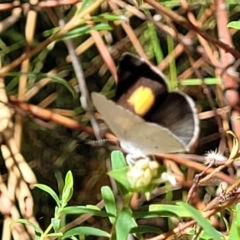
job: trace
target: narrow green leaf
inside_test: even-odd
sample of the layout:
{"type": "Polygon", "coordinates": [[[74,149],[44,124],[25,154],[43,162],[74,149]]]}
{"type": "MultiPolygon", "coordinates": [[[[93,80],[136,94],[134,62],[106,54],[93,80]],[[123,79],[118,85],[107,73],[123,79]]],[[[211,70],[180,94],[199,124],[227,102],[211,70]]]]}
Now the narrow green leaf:
{"type": "Polygon", "coordinates": [[[60,219],[55,218],[51,218],[51,223],[55,232],[57,232],[59,230],[60,226],[60,219]]]}
{"type": "Polygon", "coordinates": [[[73,240],[81,240],[81,237],[80,239],[74,236],[71,236],[73,237],[69,237],[73,240]]]}
{"type": "Polygon", "coordinates": [[[91,14],[93,12],[97,11],[97,10],[104,1],[105,0],[83,0],[82,3],[82,7],[77,10],[76,15],[81,16],[81,17],[88,13],[91,13],[89,14],[92,15],[94,14],[91,14]]]}
{"type": "Polygon", "coordinates": [[[53,189],[46,185],[42,184],[35,184],[35,188],[36,187],[46,192],[50,195],[52,196],[52,197],[55,201],[60,208],[60,200],[56,193],[55,193],[53,189]]]}
{"type": "Polygon", "coordinates": [[[64,79],[55,75],[46,74],[48,75],[46,76],[51,78],[51,82],[55,82],[62,85],[72,94],[73,98],[76,98],[77,96],[77,95],[73,87],[64,79]]]}
{"type": "Polygon", "coordinates": [[[168,53],[170,57],[169,73],[170,75],[168,81],[169,88],[172,90],[175,89],[176,85],[178,84],[177,77],[176,63],[175,58],[173,54],[174,47],[174,43],[173,38],[169,35],[167,35],[167,41],[168,53]]]}
{"type": "MultiPolygon", "coordinates": [[[[77,96],[77,95],[74,89],[69,82],[62,78],[55,75],[48,74],[42,73],[37,73],[37,74],[33,72],[19,73],[21,72],[12,72],[14,73],[9,73],[6,75],[11,76],[18,76],[24,74],[29,77],[36,77],[36,76],[44,78],[45,77],[47,77],[51,79],[51,82],[55,82],[62,85],[72,94],[73,98],[76,98],[77,96]]],[[[13,83],[13,86],[10,85],[10,90],[18,84],[18,78],[16,78],[16,81],[12,81],[11,83],[13,83]]],[[[38,84],[37,82],[36,84],[38,84]]]]}
{"type": "Polygon", "coordinates": [[[114,151],[111,153],[111,157],[112,171],[108,172],[108,175],[115,179],[117,181],[117,185],[119,190],[123,197],[129,193],[130,187],[127,177],[127,171],[128,169],[125,158],[122,152],[120,151],[114,151]]]}
{"type": "MultiPolygon", "coordinates": [[[[199,239],[204,240],[213,240],[212,236],[209,235],[206,231],[202,230],[199,236],[199,239]]],[[[196,234],[197,233],[193,234],[196,235],[196,234]]]]}
{"type": "Polygon", "coordinates": [[[233,21],[229,23],[228,23],[227,27],[230,28],[238,29],[239,31],[240,27],[240,21],[233,21]]]}
{"type": "Polygon", "coordinates": [[[16,89],[19,83],[19,77],[14,77],[16,78],[12,78],[10,82],[6,82],[7,86],[6,84],[6,90],[8,94],[12,92],[12,91],[16,91],[16,89]]]}
{"type": "Polygon", "coordinates": [[[74,184],[73,176],[71,172],[72,171],[68,171],[65,178],[65,182],[64,187],[62,193],[62,203],[64,206],[67,205],[68,202],[71,198],[73,194],[73,182],[74,184]]]}
{"type": "Polygon", "coordinates": [[[100,211],[101,210],[98,206],[94,205],[86,205],[85,207],[89,209],[100,211]]]}
{"type": "Polygon", "coordinates": [[[119,191],[124,195],[128,193],[131,190],[129,182],[127,176],[128,167],[125,167],[125,168],[113,170],[107,173],[110,176],[117,181],[117,184],[119,188],[119,191]]]}
{"type": "Polygon", "coordinates": [[[75,227],[77,228],[73,228],[68,231],[64,233],[62,239],[65,239],[71,237],[75,235],[85,235],[89,236],[89,235],[93,236],[104,237],[110,238],[111,235],[108,233],[99,229],[98,229],[91,227],[75,227]]]}
{"type": "Polygon", "coordinates": [[[11,223],[9,226],[10,228],[14,227],[12,226],[19,223],[25,224],[31,226],[34,230],[36,235],[36,239],[41,239],[39,238],[43,235],[43,231],[40,228],[30,221],[29,221],[25,219],[20,219],[16,220],[12,222],[11,223]]]}
{"type": "Polygon", "coordinates": [[[236,222],[239,227],[240,225],[240,203],[237,204],[235,210],[236,208],[236,222]]]}
{"type": "Polygon", "coordinates": [[[82,26],[77,28],[73,30],[68,32],[67,34],[60,38],[57,39],[59,40],[63,40],[75,38],[80,36],[88,34],[93,30],[100,31],[104,30],[111,31],[112,29],[112,28],[109,24],[105,23],[101,23],[93,26],[82,26]]]}
{"type": "Polygon", "coordinates": [[[83,0],[82,3],[81,8],[79,12],[80,14],[82,12],[91,6],[95,1],[96,0],[83,0]]]}
{"type": "Polygon", "coordinates": [[[80,239],[74,236],[70,237],[70,239],[75,240],[81,240],[81,237],[80,239]]]}
{"type": "Polygon", "coordinates": [[[55,206],[54,215],[55,216],[58,214],[59,208],[58,206],[55,206]]]}
{"type": "MultiPolygon", "coordinates": [[[[185,86],[198,86],[202,85],[202,80],[197,78],[191,78],[193,79],[188,79],[180,80],[179,83],[180,85],[185,86]]],[[[204,78],[204,83],[207,85],[220,85],[221,83],[221,79],[219,78],[204,78]]]]}
{"type": "MultiPolygon", "coordinates": [[[[115,216],[116,216],[117,212],[115,199],[114,195],[112,191],[108,186],[105,186],[101,188],[101,192],[103,200],[104,200],[106,212],[111,214],[115,216]]],[[[114,224],[114,223],[116,219],[115,217],[110,217],[109,219],[112,224],[114,224]]]]}
{"type": "Polygon", "coordinates": [[[59,31],[60,27],[54,27],[54,28],[46,30],[41,34],[45,37],[50,37],[48,36],[52,35],[58,31],[59,31]]]}
{"type": "Polygon", "coordinates": [[[70,207],[65,207],[65,208],[61,210],[61,214],[79,214],[77,215],[82,214],[87,214],[103,217],[113,217],[115,216],[109,213],[104,212],[106,211],[95,210],[91,208],[76,206],[72,206],[70,207]]]}
{"type": "Polygon", "coordinates": [[[210,236],[215,240],[221,240],[221,234],[212,226],[208,220],[204,218],[200,212],[188,204],[183,202],[178,202],[177,204],[182,207],[187,211],[188,211],[192,218],[197,221],[197,222],[204,230],[210,236]]]}
{"type": "Polygon", "coordinates": [[[125,167],[127,167],[126,161],[124,156],[122,152],[117,150],[118,151],[112,151],[111,156],[112,169],[114,170],[117,169],[121,169],[125,167]]]}
{"type": "Polygon", "coordinates": [[[73,187],[74,181],[73,176],[71,171],[68,171],[65,177],[65,186],[73,187]]]}
{"type": "MultiPolygon", "coordinates": [[[[161,47],[160,38],[158,37],[156,25],[149,21],[147,24],[148,28],[148,35],[149,41],[151,45],[152,50],[157,62],[157,64],[160,64],[163,60],[164,57],[163,52],[161,47]]],[[[144,9],[145,14],[150,17],[152,17],[150,10],[144,9]]]]}
{"type": "Polygon", "coordinates": [[[91,20],[95,21],[93,22],[97,21],[102,22],[103,20],[112,21],[120,21],[129,22],[129,18],[128,20],[127,16],[121,15],[112,14],[108,13],[104,13],[102,14],[101,14],[97,16],[92,16],[91,20]]]}
{"type": "Polygon", "coordinates": [[[234,216],[231,227],[229,233],[229,238],[227,239],[231,240],[240,239],[240,206],[239,202],[236,206],[236,211],[234,212],[234,216]]]}
{"type": "Polygon", "coordinates": [[[123,208],[120,212],[117,218],[115,227],[116,229],[116,240],[126,240],[129,233],[132,228],[137,226],[136,222],[135,221],[132,216],[132,212],[130,208],[123,208]]]}
{"type": "Polygon", "coordinates": [[[65,188],[63,192],[62,201],[63,205],[67,205],[67,204],[71,198],[73,194],[73,188],[72,187],[68,187],[66,188],[65,188]]]}
{"type": "Polygon", "coordinates": [[[181,206],[172,205],[168,204],[153,204],[149,206],[149,212],[158,213],[163,217],[167,217],[172,216],[174,215],[182,218],[185,217],[191,217],[191,213],[181,206]]]}
{"type": "Polygon", "coordinates": [[[63,233],[59,232],[57,233],[50,233],[45,236],[47,237],[62,237],[63,235],[63,233]]]}
{"type": "Polygon", "coordinates": [[[82,26],[81,26],[74,29],[70,31],[62,37],[58,39],[60,40],[61,38],[61,40],[64,39],[69,39],[81,36],[81,35],[88,34],[90,32],[91,28],[90,26],[86,25],[82,26]]]}

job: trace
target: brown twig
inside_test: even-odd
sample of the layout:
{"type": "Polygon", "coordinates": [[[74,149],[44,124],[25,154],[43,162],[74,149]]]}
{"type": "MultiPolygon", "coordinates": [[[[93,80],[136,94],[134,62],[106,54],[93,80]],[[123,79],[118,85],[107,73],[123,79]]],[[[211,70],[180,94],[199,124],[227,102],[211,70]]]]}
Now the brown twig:
{"type": "MultiPolygon", "coordinates": [[[[80,100],[81,105],[85,111],[89,114],[91,123],[95,136],[97,140],[101,140],[101,136],[98,124],[94,115],[93,108],[90,98],[89,92],[86,83],[85,79],[81,62],[77,56],[75,52],[75,48],[72,40],[70,39],[65,39],[64,42],[65,43],[68,50],[69,56],[71,57],[71,61],[73,66],[78,83],[79,87],[81,93],[80,100]]],[[[59,22],[59,24],[61,28],[65,28],[65,22],[63,17],[60,11],[59,12],[60,17],[59,22]]]]}
{"type": "Polygon", "coordinates": [[[21,8],[25,11],[33,10],[36,11],[40,11],[44,8],[51,8],[66,5],[73,5],[81,1],[77,0],[60,0],[62,1],[56,0],[52,0],[50,1],[39,1],[39,2],[35,4],[27,3],[22,3],[18,1],[14,1],[13,3],[1,3],[0,6],[0,11],[5,11],[10,10],[16,8],[21,8]]]}
{"type": "Polygon", "coordinates": [[[12,98],[10,98],[10,103],[18,107],[24,111],[29,113],[37,117],[48,121],[52,121],[56,123],[60,124],[69,128],[79,130],[84,131],[90,134],[93,134],[93,131],[91,127],[81,125],[76,121],[69,118],[65,117],[46,109],[41,108],[35,105],[20,102],[12,98]]]}
{"type": "MultiPolygon", "coordinates": [[[[211,203],[211,207],[208,211],[206,207],[203,211],[203,217],[209,219],[210,219],[210,217],[215,215],[217,213],[227,208],[227,207],[232,205],[236,200],[237,199],[232,198],[227,201],[223,203],[220,206],[217,204],[221,203],[221,199],[218,197],[213,201],[211,203]]],[[[197,223],[195,220],[191,220],[191,221],[184,223],[179,224],[179,226],[170,231],[166,233],[164,233],[152,238],[148,238],[147,240],[162,240],[170,238],[171,236],[183,233],[187,228],[191,227],[197,223]]],[[[209,206],[210,208],[210,205],[209,206]]]]}
{"type": "Polygon", "coordinates": [[[184,17],[180,16],[174,12],[166,8],[161,4],[153,0],[145,0],[143,1],[147,3],[150,5],[157,11],[169,17],[172,21],[176,22],[181,25],[188,29],[188,30],[192,30],[213,44],[214,44],[221,48],[225,51],[230,53],[237,58],[240,58],[240,52],[233,48],[229,45],[211,36],[207,33],[202,30],[198,27],[194,25],[185,19],[184,17]]]}
{"type": "MultiPolygon", "coordinates": [[[[235,71],[233,64],[235,60],[234,56],[237,57],[229,52],[227,52],[220,48],[220,66],[223,68],[228,68],[222,72],[221,76],[224,88],[225,88],[224,95],[225,98],[230,107],[233,109],[232,118],[232,127],[235,133],[240,141],[240,121],[235,121],[235,116],[240,116],[240,100],[238,90],[239,85],[237,79],[230,73],[235,71]]],[[[216,11],[217,23],[219,39],[230,46],[233,46],[232,41],[230,33],[227,27],[228,22],[227,3],[223,0],[215,0],[216,7],[216,11]]]]}
{"type": "Polygon", "coordinates": [[[35,55],[51,43],[59,38],[64,36],[70,31],[78,26],[78,22],[80,25],[80,20],[78,19],[81,19],[87,14],[96,9],[103,1],[104,0],[96,0],[89,8],[85,9],[78,14],[73,17],[63,28],[57,31],[47,39],[40,43],[33,49],[27,53],[25,52],[20,56],[16,59],[6,66],[2,67],[0,70],[0,77],[4,76],[9,72],[20,64],[25,60],[34,56],[35,55]]]}
{"type": "MultiPolygon", "coordinates": [[[[178,155],[170,154],[158,154],[157,156],[173,160],[173,161],[178,163],[179,164],[185,165],[189,167],[187,168],[191,168],[200,172],[204,171],[206,168],[206,166],[202,164],[200,164],[194,161],[192,161],[188,159],[182,157],[178,155]]],[[[219,171],[215,171],[215,169],[213,168],[211,168],[206,171],[206,174],[209,174],[214,175],[214,173],[216,177],[223,180],[224,181],[228,182],[230,184],[234,183],[234,180],[229,176],[219,171]]],[[[204,181],[200,181],[201,184],[204,181]]]]}

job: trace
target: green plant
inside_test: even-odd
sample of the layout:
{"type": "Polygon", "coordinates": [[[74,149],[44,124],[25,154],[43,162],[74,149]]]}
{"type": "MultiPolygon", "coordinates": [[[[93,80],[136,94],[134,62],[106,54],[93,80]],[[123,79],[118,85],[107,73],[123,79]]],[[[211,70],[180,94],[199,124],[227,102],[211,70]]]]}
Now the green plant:
{"type": "Polygon", "coordinates": [[[43,231],[37,226],[31,222],[24,219],[19,219],[11,223],[10,227],[18,223],[21,223],[29,225],[34,228],[35,234],[36,235],[35,239],[43,240],[49,237],[56,237],[60,239],[67,239],[65,238],[77,239],[74,235],[92,235],[104,237],[110,237],[110,234],[104,231],[91,227],[76,227],[64,232],[61,231],[62,224],[61,221],[61,217],[71,214],[89,214],[102,217],[112,217],[112,215],[105,212],[101,210],[94,206],[67,206],[70,199],[71,199],[73,192],[73,177],[70,171],[66,174],[64,187],[62,191],[61,197],[58,197],[52,188],[42,184],[36,184],[36,187],[50,194],[55,201],[57,205],[55,209],[54,217],[51,220],[51,222],[45,231],[43,231]]]}
{"type": "MultiPolygon", "coordinates": [[[[90,235],[117,240],[122,240],[127,239],[128,234],[134,234],[137,239],[143,239],[143,233],[150,233],[161,234],[161,230],[156,227],[145,225],[139,225],[137,222],[138,219],[145,219],[162,217],[168,219],[172,218],[179,219],[192,218],[196,222],[198,227],[188,228],[186,233],[190,239],[194,239],[198,235],[200,239],[211,239],[218,240],[222,239],[222,234],[213,227],[208,219],[204,218],[201,212],[184,202],[176,202],[176,204],[151,204],[148,209],[143,211],[140,209],[133,212],[130,206],[130,201],[133,195],[137,190],[132,187],[128,177],[128,173],[131,169],[126,164],[123,154],[119,151],[113,151],[111,156],[112,170],[108,174],[116,180],[118,189],[121,194],[122,204],[118,203],[110,186],[103,186],[101,189],[101,195],[104,202],[105,210],[101,210],[96,206],[91,205],[81,206],[67,206],[73,194],[73,177],[70,171],[66,174],[64,187],[60,198],[49,186],[41,184],[36,184],[36,187],[50,194],[56,203],[55,212],[50,224],[44,232],[39,227],[24,219],[17,220],[11,223],[11,227],[18,223],[27,224],[34,228],[36,239],[42,240],[51,237],[62,239],[82,239],[82,237],[90,235]],[[112,229],[107,232],[97,228],[84,226],[74,227],[66,231],[63,230],[62,216],[73,215],[78,215],[87,214],[104,218],[108,218],[112,229]]],[[[239,203],[236,207],[234,220],[229,233],[230,240],[239,233],[239,203]]],[[[141,187],[142,192],[148,192],[155,184],[149,183],[146,188],[141,187]]]]}
{"type": "Polygon", "coordinates": [[[237,29],[239,30],[240,28],[240,22],[238,21],[231,21],[233,22],[229,22],[227,26],[227,27],[237,29]]]}

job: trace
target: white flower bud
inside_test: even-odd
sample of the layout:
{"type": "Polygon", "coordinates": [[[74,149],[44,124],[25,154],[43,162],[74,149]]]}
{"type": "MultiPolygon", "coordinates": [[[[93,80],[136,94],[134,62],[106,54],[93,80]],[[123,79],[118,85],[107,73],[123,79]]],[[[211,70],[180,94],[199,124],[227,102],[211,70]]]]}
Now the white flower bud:
{"type": "Polygon", "coordinates": [[[149,159],[141,159],[138,161],[132,166],[127,174],[128,179],[129,183],[133,189],[140,189],[147,187],[154,179],[157,176],[159,164],[155,161],[149,161],[149,159]]]}

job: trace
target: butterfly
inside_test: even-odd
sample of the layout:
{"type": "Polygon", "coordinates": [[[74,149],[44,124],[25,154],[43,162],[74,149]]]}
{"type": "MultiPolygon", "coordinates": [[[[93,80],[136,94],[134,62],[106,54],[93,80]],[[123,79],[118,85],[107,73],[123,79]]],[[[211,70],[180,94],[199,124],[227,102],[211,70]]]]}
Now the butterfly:
{"type": "Polygon", "coordinates": [[[118,138],[122,149],[128,153],[127,158],[128,163],[133,164],[138,158],[161,153],[172,153],[189,151],[190,147],[195,143],[199,133],[199,121],[194,102],[190,97],[183,93],[178,91],[173,92],[169,92],[165,76],[156,68],[151,65],[141,58],[130,53],[125,53],[120,59],[117,72],[118,82],[114,101],[108,99],[104,96],[98,93],[93,92],[91,95],[94,106],[101,115],[111,130],[118,138]]]}

